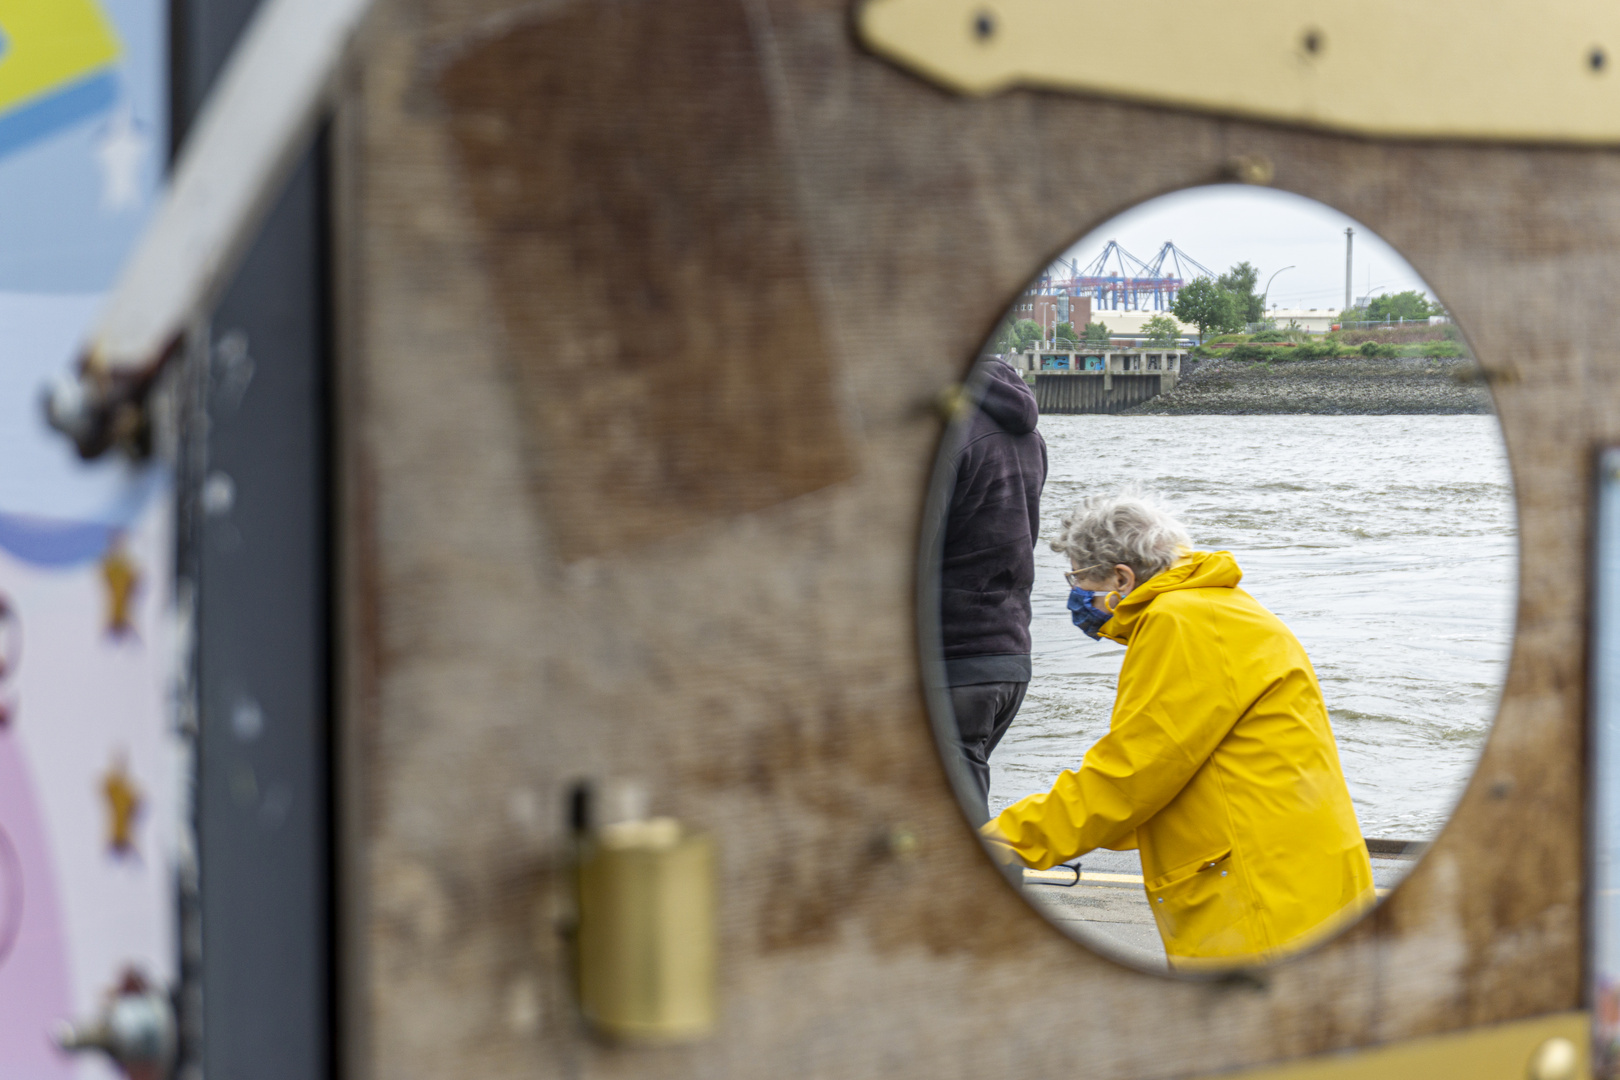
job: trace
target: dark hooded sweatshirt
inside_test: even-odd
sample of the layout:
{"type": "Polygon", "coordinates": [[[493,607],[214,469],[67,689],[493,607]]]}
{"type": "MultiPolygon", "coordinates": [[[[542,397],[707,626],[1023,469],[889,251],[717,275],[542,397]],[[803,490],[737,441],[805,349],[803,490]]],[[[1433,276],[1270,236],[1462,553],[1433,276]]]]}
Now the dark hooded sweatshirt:
{"type": "Polygon", "coordinates": [[[1038,411],[1035,396],[1020,374],[1000,361],[983,361],[975,371],[974,381],[983,387],[983,395],[954,460],[954,485],[943,540],[941,587],[941,625],[948,686],[1030,680],[1030,593],[1034,578],[1034,547],[1038,539],[1041,494],[1047,470],[1046,445],[1037,431],[1038,411]]]}

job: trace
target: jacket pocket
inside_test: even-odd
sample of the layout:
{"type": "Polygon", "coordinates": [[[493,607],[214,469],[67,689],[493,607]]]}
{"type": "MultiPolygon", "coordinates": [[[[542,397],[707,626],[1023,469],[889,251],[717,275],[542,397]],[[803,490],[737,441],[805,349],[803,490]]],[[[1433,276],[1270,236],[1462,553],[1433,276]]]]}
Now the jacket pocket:
{"type": "Polygon", "coordinates": [[[1173,889],[1178,885],[1192,878],[1197,874],[1208,870],[1225,868],[1231,861],[1231,848],[1183,864],[1158,877],[1146,881],[1145,885],[1150,894],[1173,889]]]}
{"type": "Polygon", "coordinates": [[[1254,953],[1265,948],[1244,889],[1238,865],[1229,848],[1190,862],[1146,883],[1146,891],[1168,953],[1173,957],[1235,957],[1254,953]]]}

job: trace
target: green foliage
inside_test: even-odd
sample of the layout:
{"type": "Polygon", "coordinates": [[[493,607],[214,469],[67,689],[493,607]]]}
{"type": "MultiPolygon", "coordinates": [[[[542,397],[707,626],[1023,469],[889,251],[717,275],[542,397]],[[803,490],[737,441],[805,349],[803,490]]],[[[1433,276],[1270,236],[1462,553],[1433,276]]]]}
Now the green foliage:
{"type": "Polygon", "coordinates": [[[1202,347],[1194,352],[1201,358],[1213,358],[1266,363],[1338,358],[1393,359],[1457,359],[1469,357],[1466,350],[1459,342],[1436,340],[1406,344],[1392,344],[1368,341],[1358,345],[1347,344],[1332,335],[1313,341],[1304,341],[1292,346],[1277,341],[1261,341],[1257,340],[1243,341],[1231,348],[1202,347]]]}
{"type": "Polygon", "coordinates": [[[1014,322],[1008,321],[1002,323],[993,337],[993,351],[1002,353],[1021,351],[1031,343],[1041,340],[1044,336],[1044,332],[1040,325],[1034,321],[1025,319],[1014,322]]]}
{"type": "Polygon", "coordinates": [[[1440,309],[1430,303],[1424,294],[1413,289],[1398,294],[1377,296],[1368,302],[1367,309],[1368,321],[1399,320],[1425,320],[1440,309]]]}
{"type": "Polygon", "coordinates": [[[1274,328],[1261,331],[1252,335],[1249,340],[1254,343],[1271,342],[1282,342],[1290,340],[1289,335],[1285,332],[1274,328]]]}
{"type": "Polygon", "coordinates": [[[1341,355],[1345,350],[1336,341],[1303,342],[1293,346],[1277,343],[1247,342],[1230,349],[1209,350],[1212,354],[1235,360],[1252,362],[1259,361],[1270,363],[1332,358],[1341,355]]]}
{"type": "Polygon", "coordinates": [[[1439,359],[1462,358],[1470,355],[1465,348],[1457,342],[1441,340],[1402,345],[1385,346],[1394,350],[1393,355],[1410,358],[1424,358],[1439,359]]]}
{"type": "Polygon", "coordinates": [[[1180,337],[1179,325],[1172,318],[1160,315],[1149,319],[1143,324],[1142,331],[1146,338],[1147,344],[1160,347],[1173,346],[1180,337]]]}
{"type": "Polygon", "coordinates": [[[1258,322],[1263,318],[1262,298],[1254,292],[1260,271],[1245,260],[1235,265],[1226,273],[1219,276],[1216,283],[1234,296],[1242,323],[1258,322]]]}
{"type": "Polygon", "coordinates": [[[1431,315],[1442,314],[1444,309],[1432,303],[1419,291],[1410,290],[1395,294],[1386,294],[1370,299],[1365,306],[1348,309],[1341,313],[1340,319],[1341,325],[1363,322],[1391,322],[1398,323],[1402,320],[1426,322],[1431,315]]]}
{"type": "Polygon", "coordinates": [[[1470,355],[1464,346],[1457,341],[1447,341],[1422,343],[1418,345],[1405,347],[1414,350],[1410,355],[1432,358],[1462,358],[1470,355]]]}
{"type": "Polygon", "coordinates": [[[1093,321],[1087,324],[1084,331],[1083,340],[1084,344],[1107,346],[1110,342],[1110,332],[1104,323],[1093,321]]]}
{"type": "Polygon", "coordinates": [[[1172,311],[1180,321],[1198,326],[1201,338],[1212,332],[1227,332],[1240,330],[1246,322],[1246,311],[1240,310],[1239,299],[1231,290],[1207,278],[1196,278],[1179,290],[1172,311]]]}
{"type": "Polygon", "coordinates": [[[1078,342],[1079,338],[1071,322],[1064,321],[1056,325],[1054,332],[1054,336],[1056,340],[1065,340],[1071,342],[1078,342]]]}

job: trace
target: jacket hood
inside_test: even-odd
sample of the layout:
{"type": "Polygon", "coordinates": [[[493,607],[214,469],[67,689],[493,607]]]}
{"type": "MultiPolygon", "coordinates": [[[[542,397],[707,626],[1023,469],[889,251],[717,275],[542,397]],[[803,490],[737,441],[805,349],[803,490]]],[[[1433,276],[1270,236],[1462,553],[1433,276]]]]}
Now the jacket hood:
{"type": "Polygon", "coordinates": [[[1127,644],[1136,624],[1155,598],[1164,593],[1184,589],[1213,588],[1235,588],[1242,579],[1242,571],[1229,551],[1191,552],[1171,567],[1135,587],[1120,603],[1113,617],[1098,630],[1101,635],[1122,644],[1127,644]]]}
{"type": "Polygon", "coordinates": [[[980,364],[980,376],[983,381],[983,394],[979,404],[980,409],[1005,431],[1015,435],[1027,434],[1035,430],[1039,419],[1039,412],[1035,396],[1021,375],[1010,366],[998,360],[991,360],[980,364]]]}

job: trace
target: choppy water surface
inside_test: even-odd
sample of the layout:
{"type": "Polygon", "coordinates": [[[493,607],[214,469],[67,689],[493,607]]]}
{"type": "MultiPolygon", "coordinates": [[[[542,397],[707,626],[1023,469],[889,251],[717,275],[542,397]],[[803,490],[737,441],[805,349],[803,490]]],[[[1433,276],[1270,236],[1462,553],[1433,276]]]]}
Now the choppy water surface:
{"type": "MultiPolygon", "coordinates": [[[[1493,416],[1042,416],[1051,471],[1043,500],[1043,536],[1055,535],[1060,512],[1079,498],[1135,479],[1164,496],[1185,521],[1198,548],[1231,550],[1244,572],[1243,586],[1291,627],[1307,649],[1319,676],[1364,835],[1421,838],[1439,831],[1470,774],[1493,717],[1510,647],[1516,575],[1516,526],[1504,448],[1493,416]]],[[[1034,677],[1021,713],[992,758],[991,811],[1048,785],[1106,731],[1124,648],[1084,638],[1070,623],[1063,559],[1043,544],[1038,549],[1033,621],[1034,677]]]]}

